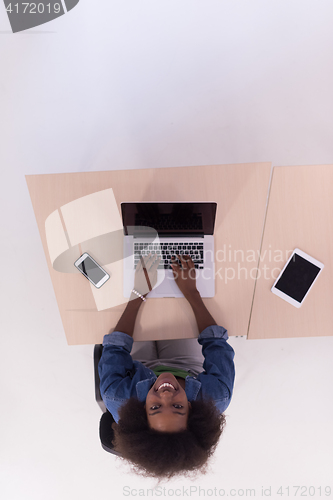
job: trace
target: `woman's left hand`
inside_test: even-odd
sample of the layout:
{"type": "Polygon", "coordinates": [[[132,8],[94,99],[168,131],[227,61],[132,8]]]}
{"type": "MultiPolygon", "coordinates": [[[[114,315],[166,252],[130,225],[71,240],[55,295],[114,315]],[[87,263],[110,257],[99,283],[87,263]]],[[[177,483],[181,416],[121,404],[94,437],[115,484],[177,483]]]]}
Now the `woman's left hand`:
{"type": "Polygon", "coordinates": [[[150,254],[147,256],[143,256],[139,261],[136,268],[134,282],[134,289],[142,295],[144,296],[148,294],[150,290],[147,281],[146,275],[142,265],[142,260],[147,273],[152,290],[157,282],[157,269],[160,262],[160,257],[154,254],[150,254]]]}

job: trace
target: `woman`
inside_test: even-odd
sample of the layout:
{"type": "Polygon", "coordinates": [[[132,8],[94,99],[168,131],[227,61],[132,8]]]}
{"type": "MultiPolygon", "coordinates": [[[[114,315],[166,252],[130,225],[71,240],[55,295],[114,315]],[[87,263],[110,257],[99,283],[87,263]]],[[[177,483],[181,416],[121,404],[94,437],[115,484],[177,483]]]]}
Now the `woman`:
{"type": "Polygon", "coordinates": [[[234,363],[234,351],[228,343],[228,332],[216,323],[206,308],[196,287],[194,263],[190,257],[177,255],[179,264],[172,256],[173,276],[180,290],[191,306],[200,332],[198,339],[187,339],[145,342],[133,342],[132,338],[136,316],[147,295],[157,281],[157,268],[160,260],[150,254],[138,263],[135,274],[134,289],[127,305],[113,332],[104,336],[103,352],[99,365],[101,394],[106,406],[115,419],[113,426],[115,436],[114,445],[116,450],[133,465],[136,471],[147,476],[169,478],[178,474],[187,475],[199,469],[205,473],[207,459],[213,454],[225,424],[224,412],[230,403],[235,376],[234,363]]]}

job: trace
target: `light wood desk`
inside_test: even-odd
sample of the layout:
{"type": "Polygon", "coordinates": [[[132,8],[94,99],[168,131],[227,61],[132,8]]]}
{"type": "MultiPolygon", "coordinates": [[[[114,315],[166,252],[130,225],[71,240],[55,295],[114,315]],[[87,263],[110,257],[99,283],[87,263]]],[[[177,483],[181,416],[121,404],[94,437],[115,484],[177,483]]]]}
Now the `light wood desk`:
{"type": "MultiPolygon", "coordinates": [[[[85,344],[102,343],[103,335],[113,330],[127,303],[127,299],[117,306],[107,309],[97,310],[91,287],[88,281],[78,273],[60,272],[53,268],[46,238],[45,221],[61,207],[90,194],[112,188],[118,209],[120,214],[120,203],[124,201],[216,201],[218,205],[215,228],[215,261],[216,297],[203,300],[217,323],[228,329],[229,335],[246,335],[254,290],[255,274],[263,227],[271,167],[270,163],[247,164],[165,168],[26,176],[28,186],[37,222],[68,344],[85,344]],[[252,258],[246,259],[250,250],[252,258]]],[[[135,326],[134,340],[150,340],[174,338],[194,338],[199,334],[193,313],[186,299],[149,299],[140,309],[135,326]]],[[[121,272],[110,282],[114,290],[122,290],[122,276],[121,272]]],[[[58,242],[60,246],[67,243],[63,237],[58,242]]],[[[73,261],[79,256],[79,249],[73,261]]]]}
{"type": "Polygon", "coordinates": [[[333,164],[322,166],[295,166],[274,168],[265,227],[258,278],[256,284],[253,307],[248,335],[250,339],[327,336],[333,333],[333,197],[333,164]],[[299,248],[323,263],[325,267],[299,310],[269,291],[294,248],[299,248]]]}

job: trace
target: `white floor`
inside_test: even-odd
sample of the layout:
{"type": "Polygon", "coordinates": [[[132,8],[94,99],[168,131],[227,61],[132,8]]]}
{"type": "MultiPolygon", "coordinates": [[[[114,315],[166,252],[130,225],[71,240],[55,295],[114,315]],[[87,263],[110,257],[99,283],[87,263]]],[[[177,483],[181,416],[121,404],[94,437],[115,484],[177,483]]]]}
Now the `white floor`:
{"type": "Polygon", "coordinates": [[[179,479],[163,484],[153,492],[156,481],[135,476],[119,460],[103,451],[98,440],[99,408],[94,400],[92,346],[67,347],[24,175],[33,174],[267,161],[276,165],[333,164],[333,67],[333,5],[331,0],[181,0],[128,0],[121,2],[82,0],[70,13],[48,24],[12,35],[4,7],[0,5],[0,147],[1,287],[1,378],[0,495],[3,500],[89,500],[94,498],[171,497],[197,498],[222,496],[283,498],[304,496],[319,499],[333,494],[333,440],[332,359],[333,337],[254,341],[234,337],[229,340],[236,352],[236,380],[233,400],[227,411],[228,424],[208,474],[193,481],[179,479]]]}

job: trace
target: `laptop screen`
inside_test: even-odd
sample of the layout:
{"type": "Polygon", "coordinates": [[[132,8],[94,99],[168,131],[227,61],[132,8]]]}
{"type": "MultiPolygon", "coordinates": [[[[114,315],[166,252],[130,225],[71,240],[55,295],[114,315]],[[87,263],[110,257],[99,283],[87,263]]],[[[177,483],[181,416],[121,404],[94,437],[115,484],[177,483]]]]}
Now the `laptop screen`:
{"type": "Polygon", "coordinates": [[[216,202],[170,202],[166,203],[162,202],[151,202],[127,203],[120,203],[125,236],[134,234],[134,227],[144,226],[152,228],[161,236],[196,236],[213,235],[215,220],[217,206],[216,202]]]}

